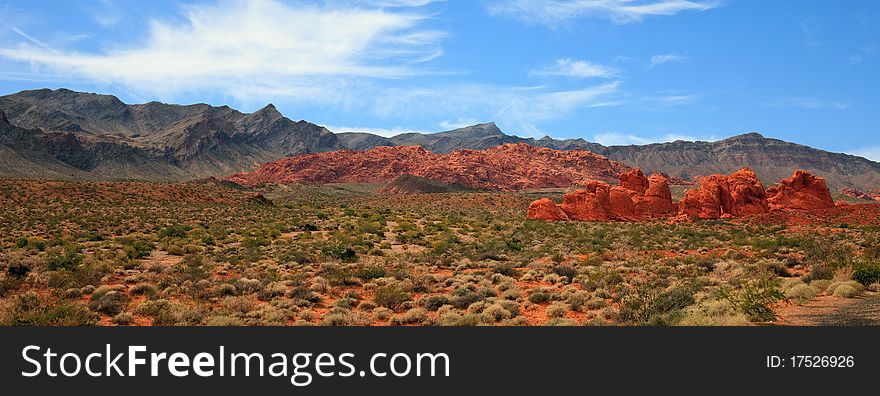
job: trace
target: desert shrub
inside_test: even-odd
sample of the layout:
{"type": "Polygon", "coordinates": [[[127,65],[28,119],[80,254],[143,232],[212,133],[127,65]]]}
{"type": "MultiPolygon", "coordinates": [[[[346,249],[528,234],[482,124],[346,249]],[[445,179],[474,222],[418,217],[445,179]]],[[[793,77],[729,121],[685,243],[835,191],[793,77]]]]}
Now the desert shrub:
{"type": "Polygon", "coordinates": [[[801,303],[815,298],[819,291],[814,285],[810,285],[801,283],[793,286],[786,291],[785,292],[785,296],[790,299],[793,299],[801,303]]]}
{"type": "Polygon", "coordinates": [[[547,307],[545,311],[548,317],[553,318],[560,318],[565,316],[568,311],[568,307],[564,304],[558,303],[553,303],[547,307]]]}
{"type": "Polygon", "coordinates": [[[577,326],[578,324],[577,322],[571,319],[558,317],[556,318],[552,318],[543,324],[545,326],[557,326],[568,327],[577,326]]]}
{"type": "Polygon", "coordinates": [[[656,287],[649,285],[640,285],[626,293],[622,299],[619,317],[622,322],[632,324],[668,325],[675,323],[683,314],[682,309],[694,303],[694,294],[697,289],[692,286],[682,286],[663,291],[656,287]]]}
{"type": "Polygon", "coordinates": [[[450,303],[448,296],[436,294],[423,297],[419,301],[419,305],[428,310],[429,311],[436,311],[441,307],[450,303]]]}
{"type": "Polygon", "coordinates": [[[368,267],[362,267],[356,270],[353,275],[356,277],[366,281],[384,277],[386,276],[386,272],[384,268],[377,266],[370,266],[368,267]]]}
{"type": "Polygon", "coordinates": [[[481,316],[481,321],[487,323],[492,323],[500,321],[511,318],[515,316],[510,310],[506,309],[503,305],[499,304],[492,304],[483,309],[481,316]]]}
{"type": "Polygon", "coordinates": [[[123,246],[123,250],[129,259],[135,260],[147,257],[150,255],[155,248],[155,246],[152,242],[138,239],[121,239],[120,241],[123,246]]]}
{"type": "Polygon", "coordinates": [[[92,295],[90,299],[89,306],[91,310],[106,314],[112,316],[122,312],[128,304],[129,298],[126,294],[116,290],[109,290],[97,289],[92,295]]]}
{"type": "Polygon", "coordinates": [[[130,313],[126,312],[122,312],[114,316],[111,320],[113,324],[120,325],[128,325],[132,323],[135,317],[130,313]]]}
{"type": "Polygon", "coordinates": [[[399,283],[392,283],[387,285],[377,288],[375,294],[374,301],[377,305],[391,309],[396,309],[402,306],[404,302],[410,301],[412,294],[407,288],[399,283]]]}
{"type": "Polygon", "coordinates": [[[354,263],[358,261],[357,252],[352,248],[339,243],[322,246],[321,251],[325,256],[339,260],[345,263],[354,263]]]}
{"type": "Polygon", "coordinates": [[[158,288],[154,285],[150,283],[141,283],[134,285],[130,290],[131,295],[143,295],[150,299],[155,299],[158,295],[158,288]]]}
{"type": "Polygon", "coordinates": [[[224,283],[220,285],[219,284],[218,291],[220,295],[231,296],[236,295],[238,290],[235,286],[235,285],[228,283],[224,283]]]}
{"type": "Polygon", "coordinates": [[[679,321],[678,325],[691,326],[744,326],[750,324],[749,318],[745,314],[738,312],[736,308],[730,301],[724,300],[705,300],[696,305],[687,308],[684,317],[679,321]]]}
{"type": "Polygon", "coordinates": [[[97,318],[86,306],[80,303],[63,303],[49,299],[43,299],[33,292],[27,292],[14,299],[5,316],[3,325],[20,326],[89,326],[97,324],[97,318]]]}
{"type": "Polygon", "coordinates": [[[863,285],[855,281],[840,281],[831,283],[825,291],[827,293],[839,297],[850,298],[854,297],[860,293],[865,289],[863,285]],[[844,290],[838,290],[842,288],[844,290]]]}
{"type": "Polygon", "coordinates": [[[204,321],[206,314],[205,308],[198,306],[192,306],[176,303],[172,303],[158,313],[154,318],[154,325],[165,326],[194,326],[201,325],[204,321]]]}
{"type": "Polygon", "coordinates": [[[49,251],[47,255],[47,263],[49,271],[55,271],[64,269],[71,270],[81,263],[84,256],[80,254],[81,248],[80,246],[73,244],[67,244],[61,248],[54,248],[49,251]]]}
{"type": "Polygon", "coordinates": [[[188,280],[194,282],[209,278],[211,274],[211,264],[200,254],[186,255],[180,263],[174,265],[173,269],[178,276],[181,283],[188,280]]]}
{"type": "Polygon", "coordinates": [[[852,298],[857,296],[861,291],[851,285],[847,284],[843,284],[836,288],[833,293],[834,297],[852,298]]]}
{"type": "Polygon", "coordinates": [[[550,299],[550,295],[542,291],[535,291],[530,293],[528,298],[529,302],[536,304],[547,303],[550,299]]]}
{"type": "Polygon", "coordinates": [[[862,265],[857,265],[851,277],[856,281],[865,286],[867,286],[880,281],[880,264],[860,264],[862,265]]]}
{"type": "Polygon", "coordinates": [[[605,300],[601,298],[597,297],[593,297],[588,300],[585,305],[587,309],[594,310],[600,309],[605,307],[607,304],[605,300]]]}
{"type": "Polygon", "coordinates": [[[189,231],[192,230],[192,227],[184,225],[173,225],[167,227],[158,233],[158,238],[186,238],[189,231]]]}
{"type": "Polygon", "coordinates": [[[745,314],[755,321],[766,322],[775,320],[776,314],[770,306],[775,303],[784,300],[785,296],[779,289],[779,282],[776,277],[771,274],[766,274],[754,278],[745,280],[739,289],[732,290],[728,288],[721,288],[719,291],[722,297],[730,302],[741,312],[745,314]]]}
{"type": "Polygon", "coordinates": [[[153,300],[143,302],[134,309],[133,313],[140,316],[146,316],[153,317],[157,316],[162,312],[170,308],[170,301],[163,299],[153,300]]]}
{"type": "Polygon", "coordinates": [[[370,324],[370,318],[360,313],[356,313],[348,310],[337,309],[330,312],[323,317],[321,321],[321,326],[366,326],[370,324]]]}
{"type": "Polygon", "coordinates": [[[393,325],[422,324],[426,324],[430,322],[430,319],[428,315],[426,310],[422,308],[413,308],[401,314],[394,315],[391,319],[390,323],[393,325]]]}
{"type": "Polygon", "coordinates": [[[577,274],[577,270],[571,266],[567,265],[556,265],[553,269],[554,273],[562,277],[566,277],[569,282],[573,280],[577,274]]]}
{"type": "Polygon", "coordinates": [[[256,309],[256,303],[251,299],[242,295],[241,297],[226,297],[223,301],[223,306],[228,310],[236,313],[245,314],[250,312],[256,309]]]}

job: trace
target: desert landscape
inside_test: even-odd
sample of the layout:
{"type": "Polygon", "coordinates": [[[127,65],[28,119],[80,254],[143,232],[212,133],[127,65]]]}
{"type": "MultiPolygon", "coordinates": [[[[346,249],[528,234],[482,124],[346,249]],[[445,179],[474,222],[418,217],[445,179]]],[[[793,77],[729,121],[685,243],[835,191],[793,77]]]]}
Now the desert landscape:
{"type": "Polygon", "coordinates": [[[359,136],[359,147],[347,148],[339,134],[291,120],[269,110],[247,115],[208,106],[121,105],[110,119],[93,101],[116,103],[112,97],[63,91],[32,91],[0,98],[0,147],[7,164],[0,185],[0,323],[5,325],[266,326],[435,326],[723,325],[880,325],[880,204],[876,196],[879,164],[857,157],[826,152],[750,134],[714,143],[675,142],[678,152],[702,153],[720,173],[690,174],[709,167],[707,160],[684,171],[655,166],[647,159],[669,146],[583,147],[552,140],[516,140],[489,123],[439,134],[412,134],[398,142],[359,136]],[[317,131],[328,147],[277,149],[299,138],[303,130],[317,131]],[[786,156],[783,164],[772,164],[773,156],[786,156]],[[113,126],[113,135],[98,127],[102,123],[113,126]],[[219,128],[231,113],[238,118],[219,128]]]}

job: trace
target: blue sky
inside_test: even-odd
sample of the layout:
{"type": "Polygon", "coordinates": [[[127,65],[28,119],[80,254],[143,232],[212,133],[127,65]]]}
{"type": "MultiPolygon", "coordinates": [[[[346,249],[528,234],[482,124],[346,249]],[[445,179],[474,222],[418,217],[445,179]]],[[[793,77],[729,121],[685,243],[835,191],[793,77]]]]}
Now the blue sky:
{"type": "Polygon", "coordinates": [[[272,102],[287,116],[326,125],[335,131],[364,130],[386,135],[406,131],[435,131],[494,120],[505,132],[525,136],[579,137],[606,144],[646,143],[679,139],[717,139],[752,131],[833,151],[855,153],[880,161],[880,67],[880,2],[873,0],[822,1],[800,0],[446,0],[349,0],[303,1],[291,0],[125,1],[121,0],[65,1],[30,0],[0,3],[0,94],[45,87],[115,94],[128,103],[152,101],[225,104],[250,112],[272,102]]]}

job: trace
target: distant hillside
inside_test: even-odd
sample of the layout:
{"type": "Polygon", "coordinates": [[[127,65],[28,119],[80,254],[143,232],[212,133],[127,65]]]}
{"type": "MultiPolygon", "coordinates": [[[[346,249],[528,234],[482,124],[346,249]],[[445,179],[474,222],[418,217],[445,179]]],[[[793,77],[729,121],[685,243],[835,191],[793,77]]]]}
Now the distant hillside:
{"type": "Polygon", "coordinates": [[[616,180],[620,173],[630,169],[625,165],[587,151],[561,151],[531,146],[523,143],[502,145],[483,150],[457,150],[447,154],[434,153],[418,146],[378,147],[364,151],[343,150],[325,153],[295,156],[264,164],[254,171],[231,175],[228,180],[247,186],[271,183],[310,182],[323,183],[369,183],[390,181],[403,175],[411,175],[451,185],[459,185],[473,188],[512,191],[534,188],[565,187],[595,179],[610,181],[616,180]]]}
{"type": "Polygon", "coordinates": [[[880,164],[857,156],[829,152],[752,133],[733,137],[715,142],[690,142],[680,141],[656,144],[621,146],[605,146],[580,139],[557,140],[547,137],[541,139],[523,138],[504,134],[495,124],[482,124],[456,130],[432,134],[409,133],[388,138],[363,133],[353,134],[338,134],[340,144],[348,148],[361,150],[373,147],[418,144],[434,152],[443,153],[462,148],[483,149],[506,143],[521,143],[560,150],[588,150],[634,167],[640,167],[647,173],[659,172],[675,177],[690,180],[697,176],[712,174],[728,174],[744,167],[752,168],[762,181],[769,184],[789,176],[795,169],[804,169],[825,178],[833,190],[849,188],[866,189],[880,189],[880,164]]]}
{"type": "Polygon", "coordinates": [[[788,176],[796,169],[804,169],[825,178],[834,190],[850,189],[869,190],[880,189],[880,164],[860,157],[828,152],[751,133],[715,142],[676,142],[635,146],[605,146],[580,139],[523,138],[503,133],[493,122],[434,134],[407,133],[388,138],[367,133],[333,133],[325,128],[305,121],[293,121],[285,117],[271,104],[251,114],[242,113],[227,106],[211,106],[206,104],[180,105],[152,102],[144,104],[126,104],[113,96],[70,91],[42,89],[0,96],[0,112],[5,113],[0,126],[0,177],[52,178],[94,180],[139,179],[158,181],[178,181],[250,171],[265,163],[293,155],[328,152],[341,149],[364,150],[384,146],[421,146],[433,153],[444,154],[463,149],[481,150],[513,143],[558,150],[587,150],[650,172],[658,172],[684,179],[715,173],[727,174],[743,167],[752,168],[762,181],[769,184],[788,176]]]}
{"type": "Polygon", "coordinates": [[[17,163],[15,167],[0,171],[4,177],[38,177],[84,179],[112,179],[185,180],[211,176],[221,176],[253,168],[260,164],[289,155],[334,150],[340,148],[334,134],[325,128],[303,121],[296,122],[282,116],[272,104],[254,113],[246,114],[225,106],[217,107],[201,104],[182,106],[154,102],[129,106],[113,96],[83,93],[62,89],[56,90],[45,89],[18,93],[0,97],[0,111],[4,112],[10,125],[17,127],[17,134],[4,133],[1,163],[17,163]]]}

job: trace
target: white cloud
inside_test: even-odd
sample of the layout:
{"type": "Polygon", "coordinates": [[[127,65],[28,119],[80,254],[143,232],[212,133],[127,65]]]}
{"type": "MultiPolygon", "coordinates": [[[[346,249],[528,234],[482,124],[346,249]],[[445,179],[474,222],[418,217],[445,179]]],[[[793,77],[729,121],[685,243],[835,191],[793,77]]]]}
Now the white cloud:
{"type": "Polygon", "coordinates": [[[453,130],[475,125],[482,123],[478,119],[474,118],[459,118],[455,121],[451,121],[447,120],[442,121],[439,125],[441,129],[446,130],[453,130]]]}
{"type": "Polygon", "coordinates": [[[368,133],[385,137],[392,137],[400,134],[416,132],[419,133],[432,133],[437,131],[424,131],[400,127],[386,128],[364,127],[331,126],[327,125],[326,128],[334,133],[355,132],[368,133]]]}
{"type": "Polygon", "coordinates": [[[131,44],[96,52],[78,52],[47,48],[33,39],[0,49],[0,56],[16,61],[29,62],[37,72],[78,78],[123,86],[131,90],[162,97],[178,92],[206,90],[241,99],[269,92],[292,96],[308,95],[318,102],[335,94],[327,88],[349,87],[349,79],[397,78],[420,74],[419,62],[432,59],[441,53],[438,43],[445,37],[445,33],[421,28],[422,23],[428,16],[413,7],[432,3],[426,0],[391,0],[368,2],[332,1],[319,6],[307,1],[285,2],[274,0],[227,0],[211,4],[185,7],[183,22],[172,22],[173,19],[151,21],[149,32],[141,44],[131,44]]]}
{"type": "Polygon", "coordinates": [[[844,110],[849,108],[851,104],[847,102],[826,99],[813,97],[789,97],[787,98],[779,98],[770,101],[764,104],[769,107],[802,109],[813,110],[844,110]]]}
{"type": "Polygon", "coordinates": [[[661,64],[673,62],[678,63],[682,63],[687,61],[688,58],[689,57],[672,53],[665,54],[655,55],[650,58],[650,63],[652,68],[661,64]]]}
{"type": "Polygon", "coordinates": [[[660,143],[678,141],[714,141],[719,140],[715,137],[699,137],[677,134],[667,134],[660,136],[648,137],[644,137],[631,134],[618,133],[614,132],[608,132],[594,135],[593,140],[595,142],[607,146],[632,145],[642,145],[654,143],[660,143]]]}
{"type": "Polygon", "coordinates": [[[873,161],[880,162],[880,146],[874,146],[872,147],[866,147],[850,151],[849,154],[850,154],[866,158],[873,161]]]}
{"type": "Polygon", "coordinates": [[[550,0],[500,0],[489,3],[488,8],[491,14],[496,15],[514,17],[530,23],[538,23],[551,26],[574,19],[582,17],[600,17],[610,19],[616,23],[624,23],[638,21],[647,16],[663,16],[674,15],[684,11],[705,11],[719,6],[719,1],[688,0],[550,0]]]}
{"type": "Polygon", "coordinates": [[[849,64],[854,65],[859,64],[867,58],[876,54],[878,50],[878,46],[876,44],[872,44],[861,47],[857,50],[855,54],[851,55],[848,59],[849,64]]]}
{"type": "Polygon", "coordinates": [[[536,87],[508,87],[488,85],[465,84],[435,88],[422,88],[390,89],[383,92],[376,100],[373,111],[380,117],[404,117],[408,114],[417,114],[421,116],[444,116],[450,114],[459,114],[464,117],[494,120],[498,122],[502,129],[510,133],[536,136],[542,132],[536,125],[542,121],[555,120],[561,118],[576,110],[593,107],[616,105],[620,82],[615,81],[607,83],[574,90],[552,91],[540,86],[536,87]]]}
{"type": "Polygon", "coordinates": [[[583,78],[595,77],[600,78],[608,78],[616,76],[617,70],[606,66],[586,61],[567,59],[558,59],[554,65],[542,69],[530,71],[530,74],[534,76],[559,76],[583,78]]]}

